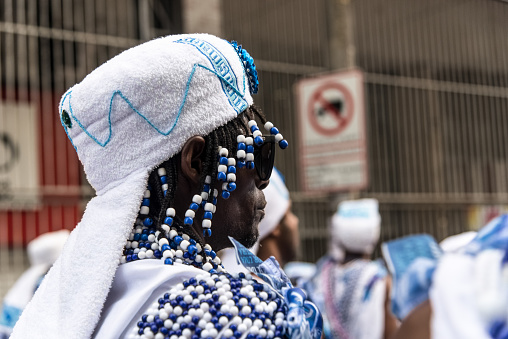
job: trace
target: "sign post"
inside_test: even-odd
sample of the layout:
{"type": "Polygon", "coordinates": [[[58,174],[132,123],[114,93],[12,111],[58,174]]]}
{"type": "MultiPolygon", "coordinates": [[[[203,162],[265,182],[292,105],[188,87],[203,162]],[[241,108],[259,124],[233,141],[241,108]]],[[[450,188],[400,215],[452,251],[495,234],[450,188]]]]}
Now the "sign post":
{"type": "Polygon", "coordinates": [[[301,181],[303,190],[308,192],[317,191],[333,192],[364,189],[368,184],[364,98],[364,89],[363,74],[358,70],[349,70],[301,80],[296,86],[296,95],[298,102],[300,146],[301,181]]]}

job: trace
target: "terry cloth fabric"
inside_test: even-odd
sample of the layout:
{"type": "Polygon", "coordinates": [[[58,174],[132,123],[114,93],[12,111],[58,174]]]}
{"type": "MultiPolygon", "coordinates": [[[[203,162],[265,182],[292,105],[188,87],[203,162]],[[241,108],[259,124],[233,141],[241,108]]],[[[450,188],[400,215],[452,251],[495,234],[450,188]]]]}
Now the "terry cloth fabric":
{"type": "Polygon", "coordinates": [[[210,35],[195,34],[170,36],[153,40],[124,52],[97,68],[80,83],[69,89],[62,97],[59,108],[62,124],[75,148],[86,172],[87,178],[98,194],[89,202],[81,221],[74,230],[64,248],[61,256],[50,271],[17,323],[11,338],[89,338],[93,333],[110,288],[126,242],[137,216],[150,172],[161,163],[179,152],[189,138],[196,135],[205,135],[234,118],[252,104],[248,81],[243,63],[232,45],[226,41],[210,35]]]}
{"type": "Polygon", "coordinates": [[[373,251],[379,239],[380,233],[381,218],[378,211],[378,201],[374,199],[362,199],[356,200],[343,201],[339,204],[336,214],[332,217],[331,224],[331,229],[330,254],[338,261],[342,261],[346,250],[354,253],[360,253],[371,254],[373,251]]]}
{"type": "Polygon", "coordinates": [[[27,247],[27,252],[31,267],[26,270],[10,289],[4,298],[2,308],[0,312],[0,338],[7,337],[11,334],[13,328],[23,310],[32,297],[46,273],[59,256],[70,233],[68,229],[44,234],[31,241],[27,247]]]}
{"type": "MultiPolygon", "coordinates": [[[[265,216],[259,224],[259,236],[258,240],[252,248],[250,249],[252,253],[256,255],[258,251],[260,241],[270,234],[278,225],[288,210],[290,203],[290,199],[289,192],[284,182],[284,179],[281,173],[274,167],[268,186],[263,191],[267,203],[265,209],[265,216]]],[[[236,256],[234,248],[228,248],[223,250],[222,250],[220,254],[222,262],[226,270],[231,273],[249,272],[242,265],[237,262],[236,256]]]]}
{"type": "Polygon", "coordinates": [[[383,337],[384,327],[384,309],[386,290],[386,283],[384,279],[386,275],[386,270],[376,262],[361,259],[350,262],[344,265],[340,265],[330,257],[326,256],[317,263],[316,276],[302,285],[307,292],[310,300],[316,304],[323,314],[324,326],[324,333],[326,338],[343,339],[375,339],[383,337]]]}
{"type": "Polygon", "coordinates": [[[477,232],[471,231],[467,231],[469,232],[465,232],[447,237],[439,243],[440,246],[444,252],[456,252],[463,248],[475,238],[477,232]]]}

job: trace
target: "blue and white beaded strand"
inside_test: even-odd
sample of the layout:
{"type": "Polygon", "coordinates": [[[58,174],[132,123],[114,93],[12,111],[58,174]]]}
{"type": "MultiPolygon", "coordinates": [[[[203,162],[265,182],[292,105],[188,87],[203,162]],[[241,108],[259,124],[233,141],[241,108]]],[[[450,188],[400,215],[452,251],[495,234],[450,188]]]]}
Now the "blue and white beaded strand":
{"type": "Polygon", "coordinates": [[[216,211],[217,198],[218,194],[218,190],[214,189],[213,197],[212,202],[206,202],[204,206],[204,214],[202,224],[203,232],[203,236],[206,237],[210,237],[212,234],[211,227],[213,215],[216,211]]]}
{"type": "Polygon", "coordinates": [[[256,145],[260,146],[264,143],[263,142],[262,134],[257,125],[257,122],[254,120],[250,120],[248,123],[248,125],[251,131],[252,135],[252,136],[256,145]]]}
{"type": "Polygon", "coordinates": [[[253,138],[251,137],[245,137],[246,151],[246,165],[248,169],[254,169],[254,153],[253,138]]]}
{"type": "Polygon", "coordinates": [[[200,205],[202,201],[202,197],[199,195],[194,195],[192,199],[192,201],[188,209],[185,214],[184,225],[188,226],[192,226],[196,211],[198,210],[200,205]]]}
{"type": "Polygon", "coordinates": [[[161,167],[157,170],[162,186],[161,185],[163,192],[164,196],[166,196],[169,186],[167,182],[167,174],[165,169],[161,167]]]}
{"type": "Polygon", "coordinates": [[[284,139],[282,135],[276,127],[271,122],[267,121],[264,126],[265,129],[270,132],[270,134],[275,136],[275,139],[281,149],[284,149],[288,147],[288,142],[284,139]]]}
{"type": "Polygon", "coordinates": [[[246,157],[246,143],[245,145],[246,138],[245,136],[241,134],[237,136],[237,151],[236,156],[238,160],[238,168],[242,168],[246,166],[246,161],[245,163],[246,157]]]}

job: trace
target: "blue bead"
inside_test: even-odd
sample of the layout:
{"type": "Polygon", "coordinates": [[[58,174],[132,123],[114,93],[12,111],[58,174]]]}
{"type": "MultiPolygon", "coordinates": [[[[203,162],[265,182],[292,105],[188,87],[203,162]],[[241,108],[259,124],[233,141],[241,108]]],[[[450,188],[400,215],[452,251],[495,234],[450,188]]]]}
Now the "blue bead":
{"type": "Polygon", "coordinates": [[[141,237],[142,242],[143,241],[147,241],[148,239],[148,235],[147,234],[143,234],[141,237]]]}
{"type": "Polygon", "coordinates": [[[242,337],[242,333],[238,331],[234,331],[234,337],[236,338],[240,338],[242,337]]]}
{"type": "Polygon", "coordinates": [[[215,205],[217,205],[217,199],[215,196],[212,200],[212,204],[215,205]]]}
{"type": "Polygon", "coordinates": [[[185,217],[184,222],[185,225],[192,225],[193,223],[193,218],[189,217],[185,217]]]}
{"type": "Polygon", "coordinates": [[[161,326],[160,331],[163,335],[167,335],[169,332],[169,331],[166,327],[162,327],[161,326]]]}
{"type": "Polygon", "coordinates": [[[235,187],[237,187],[235,182],[231,182],[229,183],[228,184],[228,188],[227,186],[228,191],[232,192],[233,191],[237,188],[235,187]]]}
{"type": "Polygon", "coordinates": [[[246,148],[246,144],[242,142],[240,143],[238,143],[237,148],[237,150],[245,150],[246,148]]]}
{"type": "Polygon", "coordinates": [[[183,257],[184,259],[188,259],[190,256],[190,254],[186,251],[183,255],[183,257]]]}
{"type": "Polygon", "coordinates": [[[225,172],[218,172],[217,177],[218,180],[221,181],[225,181],[227,178],[227,176],[225,172]]]}
{"type": "Polygon", "coordinates": [[[143,321],[139,321],[137,324],[138,327],[143,328],[144,326],[143,327],[144,323],[143,321]]]}
{"type": "Polygon", "coordinates": [[[145,322],[147,321],[147,316],[149,315],[142,315],[142,321],[145,322]]]}
{"type": "Polygon", "coordinates": [[[129,262],[132,260],[132,255],[127,255],[126,257],[126,261],[129,262]]]}
{"type": "Polygon", "coordinates": [[[182,330],[178,330],[176,332],[175,330],[175,334],[178,336],[181,336],[182,332],[182,330]]]}
{"type": "Polygon", "coordinates": [[[171,226],[173,223],[173,218],[171,217],[167,217],[164,219],[164,223],[168,225],[169,226],[171,226]]]}
{"type": "Polygon", "coordinates": [[[196,334],[193,334],[191,337],[191,339],[200,339],[200,336],[196,334]]]}
{"type": "Polygon", "coordinates": [[[199,205],[198,204],[193,202],[193,203],[190,204],[189,208],[194,211],[196,211],[199,207],[199,205]]]}
{"type": "Polygon", "coordinates": [[[248,162],[247,163],[247,168],[250,169],[254,169],[255,167],[254,162],[250,161],[248,162]]]}
{"type": "Polygon", "coordinates": [[[172,265],[173,263],[172,259],[170,258],[166,258],[164,263],[167,265],[172,265]]]}
{"type": "Polygon", "coordinates": [[[284,139],[279,142],[279,147],[282,149],[286,149],[288,146],[288,142],[284,139]]]}
{"type": "Polygon", "coordinates": [[[193,239],[189,239],[189,241],[192,245],[196,245],[197,242],[193,239]]]}
{"type": "Polygon", "coordinates": [[[182,329],[182,330],[188,327],[188,324],[186,323],[181,323],[180,325],[180,329],[182,329]]]}
{"type": "Polygon", "coordinates": [[[206,219],[210,219],[210,221],[213,217],[213,213],[209,211],[206,211],[204,214],[203,218],[206,219]]]}
{"type": "Polygon", "coordinates": [[[165,322],[161,319],[157,319],[156,318],[155,323],[157,326],[158,327],[163,327],[164,323],[165,322]]]}
{"type": "Polygon", "coordinates": [[[273,135],[275,135],[279,133],[279,131],[276,127],[272,127],[270,130],[270,133],[273,135]]]}
{"type": "Polygon", "coordinates": [[[144,333],[144,329],[139,328],[141,329],[138,330],[138,334],[143,335],[144,333]]]}
{"type": "Polygon", "coordinates": [[[263,144],[263,142],[264,142],[262,137],[260,136],[258,136],[254,138],[254,142],[259,146],[263,144]]]}
{"type": "Polygon", "coordinates": [[[149,233],[148,229],[143,229],[142,232],[142,234],[144,234],[148,235],[148,231],[149,233]]]}
{"type": "Polygon", "coordinates": [[[204,184],[203,189],[204,192],[207,193],[210,191],[210,185],[208,184],[204,184]]]}
{"type": "Polygon", "coordinates": [[[225,157],[220,157],[219,164],[223,165],[227,165],[228,163],[228,159],[225,157]]]}
{"type": "Polygon", "coordinates": [[[228,173],[236,173],[236,167],[232,165],[228,167],[228,173]]]}
{"type": "Polygon", "coordinates": [[[215,315],[214,317],[212,317],[211,321],[213,324],[217,324],[218,323],[218,319],[215,315]]]}
{"type": "Polygon", "coordinates": [[[182,309],[187,309],[188,306],[186,305],[188,304],[183,301],[181,301],[180,300],[179,305],[182,309]]]}
{"type": "Polygon", "coordinates": [[[170,248],[171,247],[167,244],[163,244],[161,248],[162,251],[169,250],[170,248]]]}
{"type": "Polygon", "coordinates": [[[141,235],[142,234],[136,233],[134,236],[133,240],[136,241],[138,241],[140,239],[141,235]]]}
{"type": "Polygon", "coordinates": [[[247,153],[254,153],[254,149],[253,145],[248,145],[247,148],[247,153]]]}
{"type": "Polygon", "coordinates": [[[174,242],[178,245],[182,242],[183,238],[180,236],[175,236],[173,239],[174,242]]]}
{"type": "Polygon", "coordinates": [[[259,130],[259,129],[257,125],[253,125],[254,126],[250,126],[252,127],[250,128],[252,133],[257,130],[259,130]]]}
{"type": "Polygon", "coordinates": [[[131,256],[132,260],[137,260],[138,259],[138,255],[136,254],[134,254],[131,256]]]}
{"type": "Polygon", "coordinates": [[[219,331],[221,330],[223,326],[219,323],[216,323],[215,326],[216,330],[219,331]]]}
{"type": "Polygon", "coordinates": [[[212,258],[213,260],[216,256],[216,251],[215,253],[212,249],[212,251],[210,251],[210,255],[212,258]]]}
{"type": "Polygon", "coordinates": [[[149,206],[150,204],[150,200],[147,198],[143,198],[142,202],[142,206],[149,206]]]}
{"type": "Polygon", "coordinates": [[[203,229],[203,235],[206,237],[211,237],[212,231],[211,233],[211,229],[203,229]]]}
{"type": "Polygon", "coordinates": [[[183,296],[179,295],[175,298],[178,303],[182,301],[183,301],[183,296]]]}
{"type": "Polygon", "coordinates": [[[199,294],[195,291],[191,291],[190,294],[194,299],[197,299],[199,296],[199,294]]]}
{"type": "Polygon", "coordinates": [[[242,168],[246,166],[246,165],[245,161],[238,161],[237,163],[237,167],[240,168],[242,168]]]}
{"type": "Polygon", "coordinates": [[[195,332],[197,335],[201,335],[200,334],[202,330],[202,329],[198,327],[198,329],[197,327],[195,332]]]}
{"type": "Polygon", "coordinates": [[[230,196],[230,192],[226,191],[222,191],[221,195],[223,199],[228,199],[230,196]]]}
{"type": "Polygon", "coordinates": [[[197,253],[197,248],[196,246],[191,244],[192,245],[189,245],[187,249],[188,251],[188,253],[193,254],[197,253]]]}
{"type": "Polygon", "coordinates": [[[161,176],[160,179],[160,180],[162,184],[166,184],[167,182],[167,176],[163,175],[165,176],[161,176]]]}

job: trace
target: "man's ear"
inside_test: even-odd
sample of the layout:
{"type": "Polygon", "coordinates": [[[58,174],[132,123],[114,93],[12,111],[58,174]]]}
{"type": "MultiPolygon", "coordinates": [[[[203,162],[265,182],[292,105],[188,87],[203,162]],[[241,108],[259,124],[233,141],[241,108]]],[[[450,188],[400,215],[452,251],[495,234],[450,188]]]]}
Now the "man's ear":
{"type": "Polygon", "coordinates": [[[181,152],[181,174],[190,181],[197,184],[200,181],[203,169],[202,156],[205,150],[205,141],[203,137],[199,136],[192,137],[185,143],[181,152]]]}

